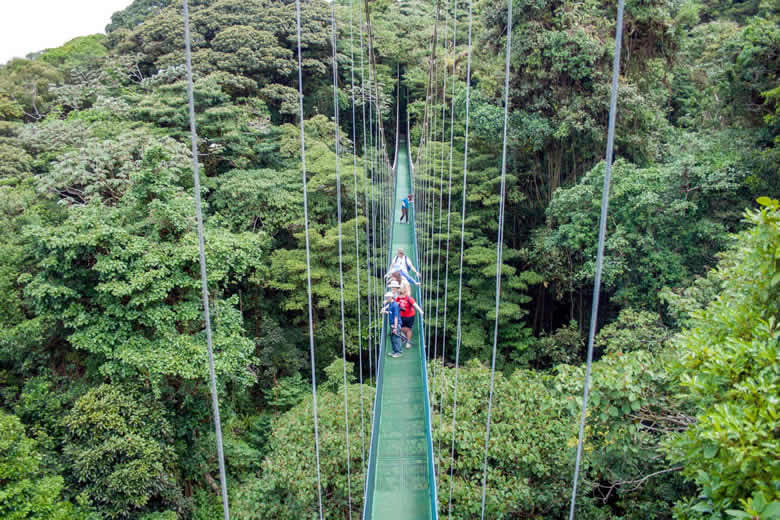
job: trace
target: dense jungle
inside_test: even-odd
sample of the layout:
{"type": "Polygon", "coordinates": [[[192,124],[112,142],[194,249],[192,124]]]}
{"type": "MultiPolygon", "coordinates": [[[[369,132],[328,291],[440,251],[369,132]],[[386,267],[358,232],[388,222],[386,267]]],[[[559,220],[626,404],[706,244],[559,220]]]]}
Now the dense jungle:
{"type": "MultiPolygon", "coordinates": [[[[87,35],[0,65],[0,479],[0,519],[213,520],[222,516],[202,312],[180,1],[137,0],[107,21],[105,34],[87,35]]],[[[577,519],[675,520],[780,519],[780,424],[778,420],[780,312],[780,29],[777,3],[770,0],[627,0],[604,269],[577,519]]],[[[430,230],[419,246],[430,255],[422,284],[438,296],[437,313],[425,312],[440,358],[431,362],[433,440],[437,453],[440,516],[478,519],[493,330],[504,95],[505,0],[479,0],[473,4],[466,215],[461,218],[465,140],[468,3],[447,0],[336,2],[340,141],[334,141],[330,2],[309,0],[302,4],[303,75],[319,431],[325,518],[359,519],[374,388],[365,347],[378,333],[378,317],[369,322],[369,300],[379,298],[387,247],[366,211],[384,191],[368,189],[374,179],[365,118],[376,99],[391,163],[402,91],[419,183],[427,185],[430,230]],[[342,174],[344,323],[340,311],[336,160],[342,174]],[[456,338],[460,336],[457,424],[450,447],[456,338]],[[455,334],[461,273],[462,335],[455,334]],[[346,330],[347,358],[342,357],[341,329],[346,330]],[[344,443],[348,419],[351,452],[344,443]]],[[[195,100],[216,365],[232,518],[241,519],[317,519],[298,103],[298,66],[294,1],[286,0],[191,0],[195,100]]],[[[520,520],[568,517],[593,290],[617,1],[513,0],[504,240],[496,388],[486,506],[488,517],[520,520]]]]}

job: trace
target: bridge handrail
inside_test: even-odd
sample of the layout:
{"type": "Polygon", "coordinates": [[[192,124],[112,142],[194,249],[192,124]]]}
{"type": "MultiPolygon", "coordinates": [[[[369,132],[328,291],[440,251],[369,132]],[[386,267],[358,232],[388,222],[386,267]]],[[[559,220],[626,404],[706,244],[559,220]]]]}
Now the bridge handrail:
{"type": "MultiPolygon", "coordinates": [[[[376,472],[376,446],[378,442],[378,432],[379,418],[381,414],[381,398],[383,391],[383,378],[385,358],[384,352],[387,332],[387,321],[382,316],[382,324],[379,351],[377,363],[377,372],[376,387],[372,423],[371,438],[369,449],[368,467],[364,495],[363,520],[370,520],[373,501],[373,492],[369,492],[375,490],[376,472]]],[[[392,248],[394,229],[393,224],[397,201],[394,188],[394,197],[393,208],[390,218],[390,227],[389,240],[387,246],[386,273],[389,269],[392,256],[392,248]]],[[[393,180],[397,174],[395,166],[393,180]]],[[[398,141],[398,134],[395,139],[398,141]]]]}
{"type": "MultiPolygon", "coordinates": [[[[429,488],[431,495],[431,520],[438,520],[437,486],[435,479],[435,467],[433,459],[432,426],[427,371],[425,338],[424,321],[421,316],[420,321],[420,345],[419,354],[421,358],[421,366],[423,386],[425,395],[424,404],[426,427],[427,455],[428,468],[429,488]]],[[[412,188],[412,192],[414,192],[414,166],[410,154],[408,158],[409,162],[410,177],[412,188]]],[[[415,229],[414,237],[415,255],[415,264],[419,266],[419,257],[416,228],[415,229]]],[[[415,288],[421,308],[423,307],[422,292],[419,288],[415,288]]],[[[416,212],[414,209],[411,213],[411,226],[416,226],[416,212]]],[[[408,113],[407,116],[407,140],[409,135],[408,130],[408,113]]]]}

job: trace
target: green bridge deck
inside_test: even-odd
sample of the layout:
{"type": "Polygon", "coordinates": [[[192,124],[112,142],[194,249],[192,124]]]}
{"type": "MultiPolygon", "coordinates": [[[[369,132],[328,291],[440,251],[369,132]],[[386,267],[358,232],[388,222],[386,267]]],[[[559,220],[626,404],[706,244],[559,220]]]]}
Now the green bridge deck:
{"type": "MultiPolygon", "coordinates": [[[[414,329],[412,349],[405,349],[401,358],[392,358],[387,355],[391,349],[389,337],[385,338],[377,381],[377,397],[372,436],[364,515],[364,520],[418,520],[436,518],[436,496],[430,438],[430,418],[423,337],[422,317],[417,313],[414,329]]],[[[411,192],[411,173],[407,147],[405,143],[399,145],[396,169],[396,199],[392,235],[392,255],[401,246],[418,268],[414,224],[414,211],[410,209],[410,224],[400,223],[400,199],[411,192]]],[[[413,286],[413,297],[419,299],[419,290],[413,286]]]]}

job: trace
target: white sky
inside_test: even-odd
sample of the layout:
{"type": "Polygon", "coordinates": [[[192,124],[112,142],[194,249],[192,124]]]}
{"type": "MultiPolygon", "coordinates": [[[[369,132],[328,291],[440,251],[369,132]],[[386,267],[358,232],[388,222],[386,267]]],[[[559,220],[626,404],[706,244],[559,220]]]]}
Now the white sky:
{"type": "Polygon", "coordinates": [[[109,23],[112,14],[129,6],[133,0],[0,0],[0,65],[15,57],[23,57],[29,53],[59,46],[76,37],[104,32],[105,26],[109,23]]]}

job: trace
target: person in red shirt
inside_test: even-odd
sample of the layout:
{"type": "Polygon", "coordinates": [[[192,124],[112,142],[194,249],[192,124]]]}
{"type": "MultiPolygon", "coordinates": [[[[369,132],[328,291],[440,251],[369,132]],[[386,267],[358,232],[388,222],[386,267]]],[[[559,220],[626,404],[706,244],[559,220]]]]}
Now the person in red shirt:
{"type": "Polygon", "coordinates": [[[407,338],[408,340],[406,347],[411,349],[412,332],[415,316],[415,309],[419,312],[421,316],[424,314],[422,310],[411,295],[411,287],[406,283],[402,288],[400,295],[396,298],[396,302],[399,303],[401,320],[401,329],[407,338]]]}

